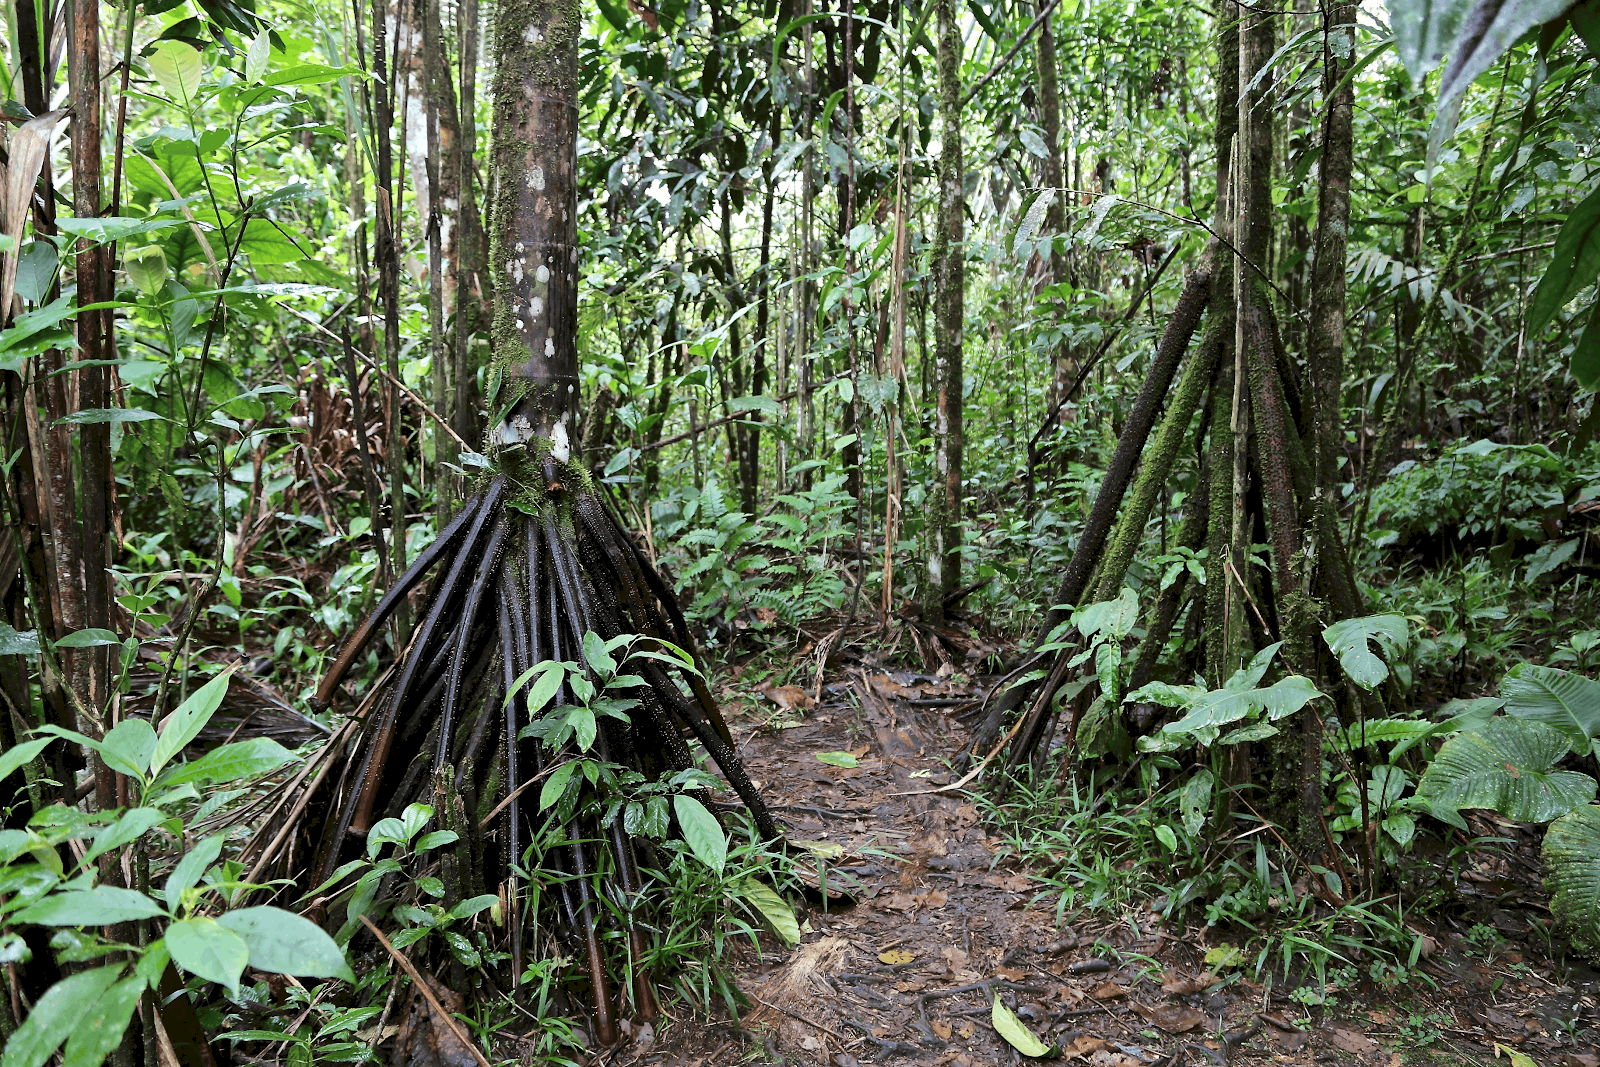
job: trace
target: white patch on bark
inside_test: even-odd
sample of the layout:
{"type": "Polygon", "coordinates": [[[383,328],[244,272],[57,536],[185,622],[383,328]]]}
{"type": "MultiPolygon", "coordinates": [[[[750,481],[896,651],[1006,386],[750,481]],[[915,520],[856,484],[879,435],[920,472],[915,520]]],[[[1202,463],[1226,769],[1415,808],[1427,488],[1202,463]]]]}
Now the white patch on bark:
{"type": "Polygon", "coordinates": [[[541,166],[531,165],[527,173],[526,180],[526,187],[535,191],[543,191],[546,185],[544,172],[541,166]]]}
{"type": "Polygon", "coordinates": [[[569,461],[571,453],[569,438],[565,423],[567,416],[563,414],[562,419],[553,426],[551,432],[551,448],[550,455],[557,462],[564,463],[569,461]]]}

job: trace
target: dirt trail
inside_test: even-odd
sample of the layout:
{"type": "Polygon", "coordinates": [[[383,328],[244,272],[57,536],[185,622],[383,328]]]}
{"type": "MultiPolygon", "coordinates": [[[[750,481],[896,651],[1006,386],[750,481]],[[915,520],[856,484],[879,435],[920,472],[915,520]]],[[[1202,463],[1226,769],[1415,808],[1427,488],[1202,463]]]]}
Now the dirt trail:
{"type": "Polygon", "coordinates": [[[959,793],[934,792],[950,778],[939,758],[957,750],[968,732],[944,707],[974,692],[920,675],[858,671],[822,689],[819,703],[792,687],[775,695],[793,708],[788,729],[738,729],[743,759],[795,839],[843,847],[834,874],[848,883],[853,903],[802,908],[803,942],[792,952],[771,941],[735,960],[735,981],[753,1003],[736,1028],[729,1020],[668,1022],[650,1048],[620,1048],[599,1062],[715,1067],[783,1058],[789,1063],[841,1067],[870,1063],[926,1067],[970,1067],[1024,1062],[990,1025],[995,993],[1037,1034],[1060,1047],[1067,1062],[1109,1067],[1338,1062],[1398,1067],[1403,1062],[1489,1060],[1495,1040],[1525,1045],[1540,1067],[1600,1067],[1600,1058],[1561,1034],[1560,1015],[1594,1025],[1596,987],[1571,989],[1504,963],[1442,971],[1439,992],[1406,989],[1414,1009],[1390,1003],[1348,1016],[1307,1022],[1299,1006],[1239,976],[1224,984],[1204,969],[1206,945],[1194,928],[1179,938],[1149,912],[1056,927],[1056,894],[1027,875],[984,830],[974,803],[959,793]],[[828,766],[816,754],[843,751],[858,757],[854,768],[828,766]],[[1492,988],[1501,1006],[1471,1002],[1492,988]],[[1435,1009],[1436,1015],[1419,1027],[1413,1016],[1435,1009]]]}

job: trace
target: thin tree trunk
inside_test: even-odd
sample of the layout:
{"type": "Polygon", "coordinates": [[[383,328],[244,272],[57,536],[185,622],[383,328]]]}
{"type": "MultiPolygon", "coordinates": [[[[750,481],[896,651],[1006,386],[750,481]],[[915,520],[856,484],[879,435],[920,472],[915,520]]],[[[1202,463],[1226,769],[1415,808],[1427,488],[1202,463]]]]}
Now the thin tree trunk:
{"type": "MultiPolygon", "coordinates": [[[[69,69],[73,104],[72,139],[74,214],[83,219],[100,215],[102,202],[101,157],[102,110],[99,6],[92,0],[74,0],[71,8],[72,30],[69,69]]],[[[82,496],[80,546],[82,558],[84,625],[109,630],[111,619],[108,571],[112,479],[109,422],[83,424],[78,436],[82,496]]],[[[74,358],[89,364],[78,372],[79,408],[102,409],[111,407],[107,368],[93,363],[108,357],[107,318],[100,312],[77,317],[79,351],[74,358]]],[[[81,244],[75,257],[80,307],[109,298],[107,250],[81,244]]],[[[81,679],[80,699],[89,707],[99,707],[107,697],[110,659],[107,648],[78,649],[74,656],[81,665],[72,672],[81,679]]],[[[109,773],[97,774],[97,799],[103,808],[115,806],[114,786],[109,773]]]]}
{"type": "MultiPolygon", "coordinates": [[[[400,380],[399,355],[399,263],[397,204],[394,184],[391,133],[395,97],[387,51],[387,25],[385,3],[375,0],[372,7],[373,73],[376,89],[374,133],[378,144],[375,179],[376,222],[374,248],[379,274],[379,293],[384,305],[384,360],[391,382],[400,380]]],[[[390,478],[390,565],[396,574],[406,569],[406,545],[405,452],[400,391],[391,384],[387,388],[385,446],[390,478]]],[[[395,615],[397,636],[402,637],[410,631],[408,605],[402,604],[395,615]]]]}
{"type": "MultiPolygon", "coordinates": [[[[1045,150],[1042,166],[1043,183],[1051,197],[1044,219],[1044,232],[1053,236],[1065,231],[1065,192],[1060,141],[1060,106],[1057,58],[1051,18],[1046,18],[1037,31],[1036,52],[1039,112],[1045,150]]],[[[1046,405],[1053,405],[1072,377],[1072,347],[1064,341],[1052,353],[1051,381],[1046,397],[1046,405]]],[[[1068,266],[1066,254],[1053,244],[1049,257],[1049,281],[1057,286],[1067,280],[1068,266]]],[[[1051,6],[1053,0],[1035,0],[1037,8],[1041,13],[1051,6]]]]}
{"type": "Polygon", "coordinates": [[[964,171],[962,147],[960,66],[963,44],[954,0],[936,0],[941,153],[938,170],[939,191],[934,243],[932,252],[936,310],[934,365],[936,400],[934,484],[929,495],[930,509],[926,550],[928,581],[924,596],[924,616],[932,625],[943,623],[943,599],[960,587],[963,422],[964,228],[964,171]]]}

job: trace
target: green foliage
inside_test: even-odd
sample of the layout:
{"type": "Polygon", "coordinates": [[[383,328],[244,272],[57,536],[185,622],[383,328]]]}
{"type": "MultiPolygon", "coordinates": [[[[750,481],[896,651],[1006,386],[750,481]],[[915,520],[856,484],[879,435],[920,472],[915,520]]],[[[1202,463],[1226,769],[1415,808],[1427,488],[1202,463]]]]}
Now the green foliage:
{"type": "MultiPolygon", "coordinates": [[[[55,727],[49,733],[92,747],[129,779],[146,806],[89,815],[58,805],[36,813],[25,828],[0,831],[0,882],[12,890],[0,907],[0,921],[13,931],[39,925],[69,933],[51,942],[66,953],[76,944],[99,945],[96,930],[114,923],[155,921],[153,936],[140,947],[115,946],[127,951],[127,960],[69,976],[49,988],[4,1047],[5,1067],[40,1067],[65,1039],[64,1062],[75,1067],[97,1067],[120,1041],[141,995],[157,993],[168,960],[199,980],[219,983],[236,997],[244,968],[305,977],[355,979],[340,949],[320,926],[272,905],[228,909],[239,893],[259,888],[240,881],[238,864],[222,861],[223,837],[211,835],[193,846],[173,866],[159,900],[146,890],[100,884],[96,857],[147,848],[162,836],[182,844],[185,832],[184,805],[199,798],[192,783],[230,784],[279,768],[290,756],[280,746],[264,747],[258,739],[221,746],[193,763],[172,762],[213,716],[228,685],[229,671],[194,692],[156,731],[140,720],[125,720],[98,741],[55,727]],[[88,841],[80,865],[70,878],[58,850],[72,841],[88,841]]],[[[19,747],[37,753],[54,738],[46,737],[19,747]]]]}
{"type": "Polygon", "coordinates": [[[1551,893],[1551,912],[1572,936],[1575,944],[1591,953],[1600,952],[1600,806],[1585,804],[1555,820],[1548,829],[1543,846],[1543,858],[1547,872],[1546,880],[1551,893]]]}
{"type": "Polygon", "coordinates": [[[1534,541],[1543,538],[1542,519],[1563,515],[1567,500],[1595,480],[1590,474],[1576,469],[1543,445],[1508,446],[1482,440],[1470,444],[1448,446],[1437,459],[1401,462],[1373,494],[1372,511],[1385,530],[1376,538],[1379,545],[1393,544],[1412,545],[1445,534],[1463,543],[1480,536],[1534,541]]]}

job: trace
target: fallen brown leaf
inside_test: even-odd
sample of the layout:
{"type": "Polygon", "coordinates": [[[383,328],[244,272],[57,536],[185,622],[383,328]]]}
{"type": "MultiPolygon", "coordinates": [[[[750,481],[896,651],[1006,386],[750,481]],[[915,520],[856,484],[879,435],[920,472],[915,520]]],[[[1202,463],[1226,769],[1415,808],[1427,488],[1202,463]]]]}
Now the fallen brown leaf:
{"type": "Polygon", "coordinates": [[[1364,1055],[1377,1050],[1378,1044],[1357,1031],[1340,1028],[1334,1028],[1331,1032],[1331,1039],[1334,1046],[1344,1051],[1357,1055],[1364,1055]]]}
{"type": "Polygon", "coordinates": [[[1134,1010],[1147,1021],[1171,1033],[1183,1033],[1194,1029],[1204,1023],[1206,1016],[1201,1012],[1182,1004],[1171,1004],[1149,1007],[1133,1003],[1134,1010]]]}
{"type": "Polygon", "coordinates": [[[1191,977],[1184,977],[1168,970],[1162,984],[1162,991],[1174,995],[1192,995],[1202,992],[1218,983],[1219,979],[1212,972],[1203,971],[1191,977]]]}
{"type": "Polygon", "coordinates": [[[1067,1046],[1063,1050],[1063,1059],[1086,1058],[1094,1053],[1107,1048],[1108,1044],[1104,1039],[1084,1034],[1080,1034],[1067,1046]]]}

